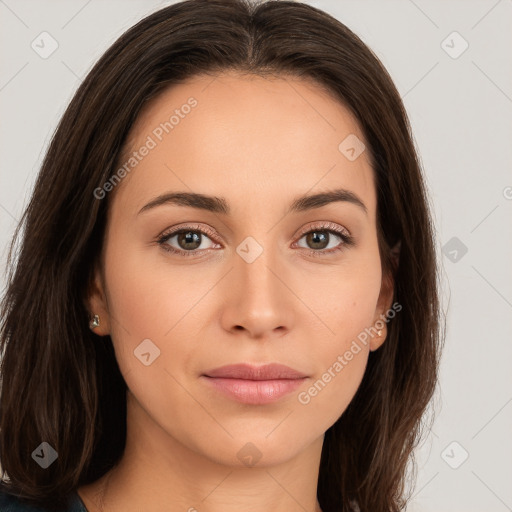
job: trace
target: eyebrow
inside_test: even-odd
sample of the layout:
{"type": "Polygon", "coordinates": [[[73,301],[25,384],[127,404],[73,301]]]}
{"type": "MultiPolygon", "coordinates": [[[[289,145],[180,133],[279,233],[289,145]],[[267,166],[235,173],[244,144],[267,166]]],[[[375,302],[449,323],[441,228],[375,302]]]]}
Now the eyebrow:
{"type": "MultiPolygon", "coordinates": [[[[173,205],[189,207],[226,215],[230,215],[230,208],[226,199],[222,197],[210,196],[197,193],[183,192],[173,192],[164,194],[157,197],[152,200],[140,209],[139,214],[162,205],[172,204],[173,205]]],[[[305,195],[295,198],[292,202],[287,213],[303,212],[319,208],[334,202],[347,202],[355,205],[362,209],[367,215],[367,208],[361,199],[354,193],[345,189],[337,189],[311,195],[305,195]]]]}

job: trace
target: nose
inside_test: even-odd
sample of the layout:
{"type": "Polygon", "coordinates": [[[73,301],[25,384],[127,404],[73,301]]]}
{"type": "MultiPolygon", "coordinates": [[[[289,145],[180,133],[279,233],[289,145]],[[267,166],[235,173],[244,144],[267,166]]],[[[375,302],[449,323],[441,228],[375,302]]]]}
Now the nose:
{"type": "Polygon", "coordinates": [[[234,333],[243,331],[247,336],[258,339],[284,336],[292,328],[294,320],[293,306],[297,300],[286,283],[287,273],[275,259],[269,257],[265,250],[261,255],[250,263],[236,254],[234,264],[227,281],[225,295],[226,300],[222,312],[222,325],[225,330],[234,333]]]}

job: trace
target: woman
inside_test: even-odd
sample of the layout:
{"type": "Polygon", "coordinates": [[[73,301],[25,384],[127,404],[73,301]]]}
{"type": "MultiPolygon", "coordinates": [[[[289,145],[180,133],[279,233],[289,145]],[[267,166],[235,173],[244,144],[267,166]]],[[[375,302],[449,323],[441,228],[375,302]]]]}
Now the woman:
{"type": "Polygon", "coordinates": [[[398,511],[406,504],[405,472],[419,438],[423,415],[436,386],[441,343],[433,229],[423,180],[402,101],[383,65],[350,29],[317,8],[291,1],[187,0],[159,10],[132,27],[104,54],[76,92],[53,137],[23,221],[23,237],[11,273],[2,306],[1,345],[3,351],[0,408],[0,459],[3,475],[1,510],[134,511],[398,511]]]}

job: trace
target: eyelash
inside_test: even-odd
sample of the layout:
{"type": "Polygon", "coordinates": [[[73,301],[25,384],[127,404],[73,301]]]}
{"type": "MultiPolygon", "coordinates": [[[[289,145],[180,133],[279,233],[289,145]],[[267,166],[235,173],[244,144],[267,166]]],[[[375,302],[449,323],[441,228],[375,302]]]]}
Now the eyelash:
{"type": "MultiPolygon", "coordinates": [[[[347,233],[345,229],[341,229],[332,223],[326,222],[312,227],[300,234],[299,240],[305,236],[313,232],[326,232],[331,233],[341,238],[342,242],[335,248],[327,250],[316,250],[303,248],[310,256],[319,257],[325,257],[325,255],[331,255],[355,244],[354,238],[347,233]]],[[[199,251],[195,250],[188,251],[175,249],[166,243],[172,237],[181,233],[194,232],[198,232],[215,240],[215,235],[210,229],[197,225],[191,225],[179,228],[169,232],[165,232],[155,240],[165,251],[187,257],[195,257],[199,251]]],[[[205,249],[202,251],[208,251],[213,249],[205,249]]]]}

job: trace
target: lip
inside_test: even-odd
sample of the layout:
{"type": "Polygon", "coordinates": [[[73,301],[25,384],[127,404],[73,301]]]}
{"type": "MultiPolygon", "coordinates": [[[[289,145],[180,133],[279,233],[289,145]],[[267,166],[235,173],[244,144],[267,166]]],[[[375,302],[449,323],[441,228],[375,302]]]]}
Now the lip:
{"type": "Polygon", "coordinates": [[[223,378],[240,379],[257,381],[283,379],[301,379],[308,376],[285,365],[272,363],[274,364],[266,364],[258,366],[249,364],[239,364],[223,366],[218,368],[207,371],[204,375],[209,377],[218,378],[223,378]]]}
{"type": "Polygon", "coordinates": [[[247,364],[238,364],[225,366],[208,371],[200,377],[220,392],[239,402],[253,405],[273,403],[296,389],[309,377],[287,366],[279,364],[269,364],[261,366],[255,366],[247,364]]]}

